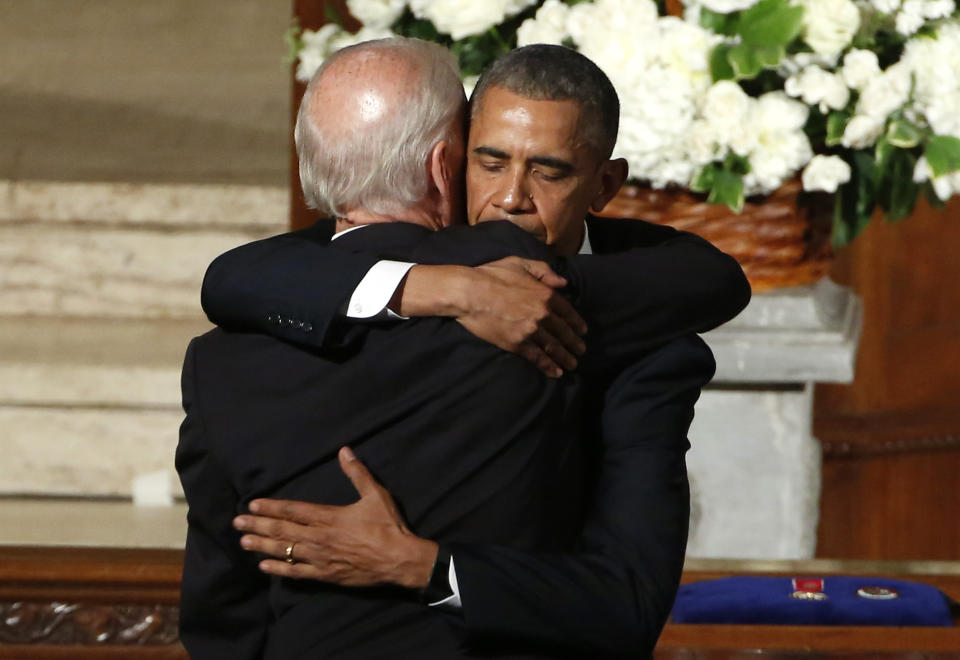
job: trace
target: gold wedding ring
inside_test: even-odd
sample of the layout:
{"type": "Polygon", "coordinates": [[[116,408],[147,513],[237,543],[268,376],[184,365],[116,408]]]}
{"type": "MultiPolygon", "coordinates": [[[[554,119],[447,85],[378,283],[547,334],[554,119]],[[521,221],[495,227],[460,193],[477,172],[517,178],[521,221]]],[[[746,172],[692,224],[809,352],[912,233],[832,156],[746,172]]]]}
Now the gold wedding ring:
{"type": "Polygon", "coordinates": [[[286,547],[285,551],[285,555],[284,559],[288,564],[292,564],[296,563],[293,553],[296,542],[292,542],[289,546],[286,547]]]}

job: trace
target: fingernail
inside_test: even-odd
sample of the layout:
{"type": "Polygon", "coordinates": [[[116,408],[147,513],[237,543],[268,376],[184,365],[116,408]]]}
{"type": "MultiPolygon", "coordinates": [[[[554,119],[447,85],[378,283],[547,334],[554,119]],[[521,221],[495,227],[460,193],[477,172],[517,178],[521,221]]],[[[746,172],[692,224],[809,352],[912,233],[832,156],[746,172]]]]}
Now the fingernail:
{"type": "Polygon", "coordinates": [[[249,507],[250,511],[255,512],[253,513],[259,512],[260,508],[260,503],[255,500],[250,503],[249,507]]]}
{"type": "Polygon", "coordinates": [[[341,450],[346,461],[351,461],[357,460],[353,452],[348,446],[344,446],[341,450]]]}
{"type": "Polygon", "coordinates": [[[239,529],[243,529],[247,526],[247,522],[245,518],[238,517],[234,519],[234,526],[239,529]]]}
{"type": "Polygon", "coordinates": [[[245,548],[249,548],[252,544],[252,539],[246,536],[245,536],[243,537],[242,537],[240,542],[243,547],[245,548]]]}

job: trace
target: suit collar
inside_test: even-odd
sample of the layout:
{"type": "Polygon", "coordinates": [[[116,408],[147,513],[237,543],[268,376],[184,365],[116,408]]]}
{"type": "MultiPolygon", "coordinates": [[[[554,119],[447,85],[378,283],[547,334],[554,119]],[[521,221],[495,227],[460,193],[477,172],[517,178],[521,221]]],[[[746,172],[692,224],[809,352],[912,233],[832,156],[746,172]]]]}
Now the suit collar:
{"type": "Polygon", "coordinates": [[[403,222],[390,222],[388,223],[375,223],[359,227],[352,231],[341,232],[336,239],[331,242],[331,246],[346,250],[351,252],[392,250],[412,246],[432,231],[425,227],[411,223],[403,222]]]}

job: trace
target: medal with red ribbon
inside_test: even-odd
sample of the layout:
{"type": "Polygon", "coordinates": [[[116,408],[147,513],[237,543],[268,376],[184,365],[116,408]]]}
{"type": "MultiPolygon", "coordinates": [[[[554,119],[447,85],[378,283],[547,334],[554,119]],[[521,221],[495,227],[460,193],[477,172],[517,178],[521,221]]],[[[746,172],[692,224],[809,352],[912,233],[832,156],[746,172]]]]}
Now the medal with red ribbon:
{"type": "Polygon", "coordinates": [[[793,590],[791,597],[798,600],[819,601],[826,600],[828,597],[824,590],[824,579],[820,578],[794,578],[792,581],[793,590]]]}

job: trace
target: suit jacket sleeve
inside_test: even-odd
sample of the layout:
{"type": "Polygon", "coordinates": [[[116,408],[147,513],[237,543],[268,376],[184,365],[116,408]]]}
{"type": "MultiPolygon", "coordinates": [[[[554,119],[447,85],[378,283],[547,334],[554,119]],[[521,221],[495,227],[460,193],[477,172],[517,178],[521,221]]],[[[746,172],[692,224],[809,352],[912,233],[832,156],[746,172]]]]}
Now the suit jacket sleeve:
{"type": "MultiPolygon", "coordinates": [[[[312,227],[240,246],[218,257],[208,268],[201,291],[201,303],[211,322],[226,328],[260,331],[289,341],[330,348],[346,346],[355,335],[345,331],[353,322],[342,318],[341,311],[366,272],[382,257],[426,263],[452,263],[475,265],[513,254],[538,259],[550,259],[542,245],[533,247],[533,240],[514,227],[491,228],[509,223],[488,223],[472,228],[458,227],[439,232],[436,240],[426,242],[423,255],[401,255],[334,249],[328,245],[334,229],[330,220],[322,220],[312,227]]],[[[621,349],[608,357],[618,362],[631,351],[643,350],[686,333],[707,331],[737,315],[749,299],[749,286],[735,261],[697,236],[635,220],[591,219],[591,225],[604,229],[590,234],[600,255],[572,258],[562,274],[571,280],[576,305],[593,327],[606,329],[599,345],[621,349]]]]}
{"type": "Polygon", "coordinates": [[[232,517],[238,510],[236,494],[226,475],[208,449],[194,383],[196,344],[195,339],[188,348],[182,378],[183,402],[186,416],[181,428],[176,457],[176,465],[189,506],[188,528],[183,571],[180,614],[180,639],[192,658],[228,658],[240,660],[253,660],[261,657],[270,615],[267,598],[269,578],[258,570],[256,556],[242,550],[239,541],[240,535],[232,528],[232,517]]]}
{"type": "Polygon", "coordinates": [[[744,309],[750,298],[750,287],[737,261],[696,235],[636,220],[592,219],[591,228],[603,227],[606,231],[591,231],[591,237],[596,236],[595,250],[607,250],[604,254],[576,256],[559,262],[556,269],[570,281],[569,291],[573,304],[588,323],[586,367],[600,369],[601,375],[609,378],[622,366],[654,347],[677,337],[707,331],[731,319],[744,309]]]}
{"type": "Polygon", "coordinates": [[[285,340],[316,346],[339,347],[347,342],[338,329],[341,312],[364,275],[378,261],[374,255],[348,252],[328,248],[333,231],[333,220],[322,219],[310,228],[275,236],[240,246],[219,256],[207,269],[201,291],[201,304],[210,321],[224,328],[260,331],[285,340]]]}
{"type": "Polygon", "coordinates": [[[715,365],[710,351],[698,337],[688,335],[655,350],[623,371],[606,392],[602,417],[602,457],[592,504],[585,523],[578,553],[537,555],[498,546],[452,545],[468,640],[479,645],[550,647],[576,657],[649,657],[671,608],[678,587],[684,559],[689,512],[689,495],[684,456],[688,446],[686,435],[700,389],[712,376],[715,365]]]}

